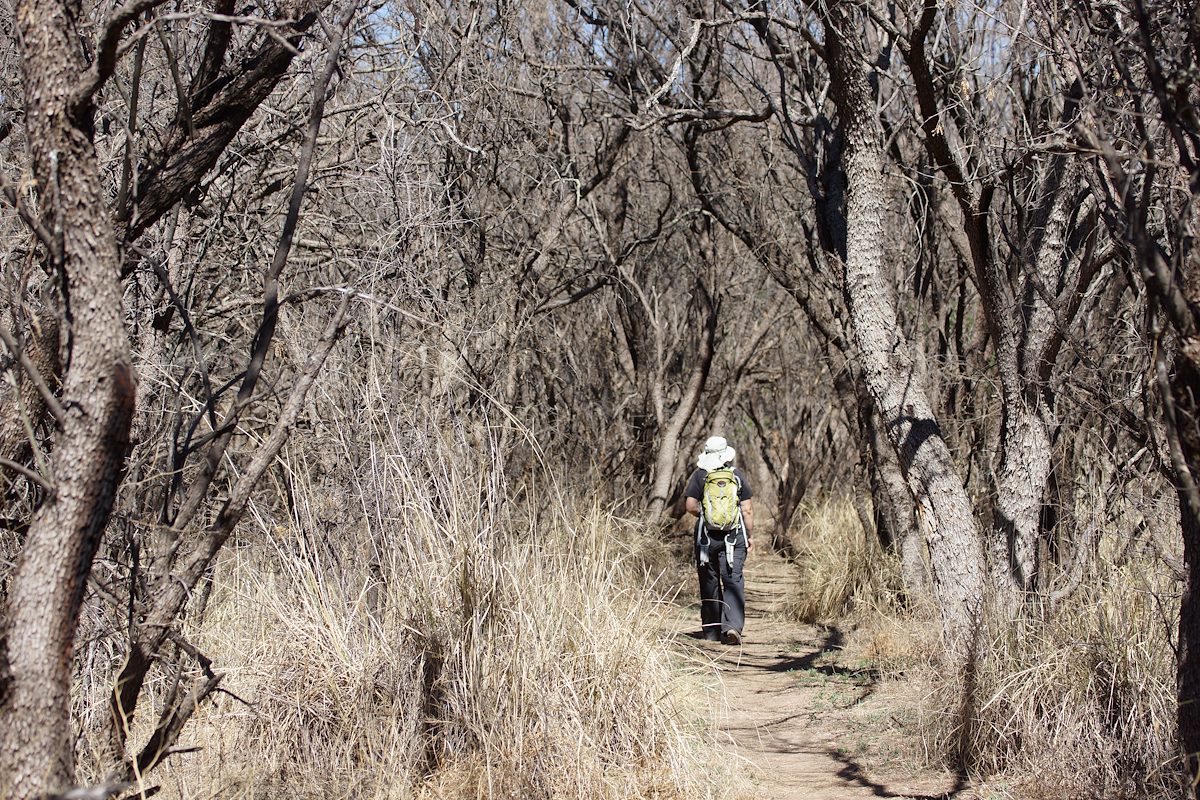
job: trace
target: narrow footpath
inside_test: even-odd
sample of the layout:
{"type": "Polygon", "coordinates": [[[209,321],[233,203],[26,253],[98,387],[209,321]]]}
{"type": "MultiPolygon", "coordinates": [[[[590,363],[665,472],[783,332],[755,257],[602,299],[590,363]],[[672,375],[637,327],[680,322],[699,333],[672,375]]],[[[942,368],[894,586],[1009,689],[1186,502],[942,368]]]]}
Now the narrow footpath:
{"type": "Polygon", "coordinates": [[[903,736],[885,702],[875,697],[876,681],[869,671],[849,668],[836,662],[842,634],[835,628],[824,629],[787,621],[776,611],[795,588],[795,570],[779,558],[755,552],[747,566],[747,618],[744,644],[737,648],[700,640],[695,586],[685,588],[676,612],[670,617],[671,632],[685,656],[719,671],[724,687],[723,703],[717,717],[721,736],[727,736],[730,748],[745,761],[752,787],[747,796],[760,800],[853,800],[882,797],[895,798],[967,800],[975,795],[956,784],[953,776],[937,773],[914,773],[900,762],[882,776],[860,763],[859,756],[887,740],[903,736]]]}

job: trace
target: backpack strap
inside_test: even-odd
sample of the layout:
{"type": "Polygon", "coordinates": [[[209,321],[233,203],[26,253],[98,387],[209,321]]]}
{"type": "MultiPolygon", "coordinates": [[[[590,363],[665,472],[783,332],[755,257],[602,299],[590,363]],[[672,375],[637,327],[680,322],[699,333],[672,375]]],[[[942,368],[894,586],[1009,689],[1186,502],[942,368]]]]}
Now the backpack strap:
{"type": "Polygon", "coordinates": [[[737,495],[737,504],[739,509],[737,527],[725,536],[725,546],[727,562],[727,568],[732,575],[734,560],[734,551],[739,533],[744,535],[745,527],[745,521],[740,509],[741,499],[740,494],[742,486],[741,478],[736,469],[731,468],[731,472],[738,490],[737,495]]]}
{"type": "Polygon", "coordinates": [[[697,526],[696,541],[698,549],[698,561],[701,566],[706,565],[709,561],[709,555],[708,550],[711,543],[704,517],[702,507],[697,526]]]}

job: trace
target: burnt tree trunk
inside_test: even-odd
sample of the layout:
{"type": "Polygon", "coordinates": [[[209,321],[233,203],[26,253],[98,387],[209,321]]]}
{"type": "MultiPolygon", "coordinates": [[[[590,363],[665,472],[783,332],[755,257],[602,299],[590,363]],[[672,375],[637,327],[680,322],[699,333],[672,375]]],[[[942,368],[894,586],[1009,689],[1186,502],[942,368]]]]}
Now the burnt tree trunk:
{"type": "MultiPolygon", "coordinates": [[[[1177,688],[1179,737],[1195,796],[1200,798],[1200,494],[1197,490],[1196,476],[1200,474],[1200,334],[1193,334],[1182,339],[1165,394],[1170,400],[1165,410],[1176,469],[1184,563],[1186,570],[1179,618],[1177,658],[1177,688]]],[[[1195,297],[1188,297],[1193,310],[1200,308],[1195,297]]]]}

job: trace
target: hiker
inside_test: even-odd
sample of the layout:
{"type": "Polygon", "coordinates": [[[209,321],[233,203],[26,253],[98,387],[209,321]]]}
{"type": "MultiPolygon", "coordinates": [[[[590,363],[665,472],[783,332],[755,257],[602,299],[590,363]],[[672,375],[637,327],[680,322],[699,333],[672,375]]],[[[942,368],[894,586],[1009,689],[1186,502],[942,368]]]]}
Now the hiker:
{"type": "Polygon", "coordinates": [[[743,567],[748,552],[752,546],[752,490],[743,472],[733,466],[736,452],[723,437],[713,436],[707,440],[685,490],[687,512],[697,517],[695,549],[701,599],[701,619],[704,638],[710,641],[723,641],[727,644],[741,645],[744,622],[744,590],[743,567]]]}

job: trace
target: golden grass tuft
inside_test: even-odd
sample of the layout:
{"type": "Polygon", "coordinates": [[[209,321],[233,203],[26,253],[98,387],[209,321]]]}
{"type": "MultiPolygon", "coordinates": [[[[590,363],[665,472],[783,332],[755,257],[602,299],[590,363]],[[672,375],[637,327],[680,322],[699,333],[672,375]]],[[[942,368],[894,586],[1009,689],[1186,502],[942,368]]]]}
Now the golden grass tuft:
{"type": "MultiPolygon", "coordinates": [[[[1098,797],[1147,798],[1182,796],[1176,746],[1173,635],[1170,621],[1177,618],[1177,588],[1150,564],[1136,562],[1108,572],[1095,586],[1082,590],[1059,609],[1022,620],[988,620],[975,673],[974,714],[968,737],[969,768],[976,775],[1004,775],[1031,797],[1093,798],[1098,797]]],[[[925,728],[932,752],[950,752],[961,730],[955,715],[946,711],[960,690],[957,681],[942,680],[930,698],[925,728]]]]}
{"type": "Polygon", "coordinates": [[[973,687],[969,723],[962,724],[963,677],[940,662],[935,619],[928,610],[905,614],[883,613],[864,621],[851,635],[851,648],[890,678],[891,711],[916,733],[905,748],[915,763],[953,766],[956,754],[964,755],[966,772],[980,787],[1003,786],[1024,798],[1156,798],[1184,796],[1176,742],[1173,640],[1178,617],[1179,585],[1148,550],[1115,566],[1102,550],[1120,543],[1102,540],[1099,572],[1055,609],[1038,600],[1030,611],[1016,617],[989,615],[983,622],[970,680],[973,687]],[[900,632],[894,639],[878,636],[882,629],[900,632]],[[888,644],[872,653],[869,647],[881,641],[888,644]]]}
{"type": "Polygon", "coordinates": [[[799,551],[800,589],[789,610],[797,620],[841,625],[847,633],[842,659],[868,665],[888,681],[889,713],[911,732],[898,746],[916,763],[948,765],[954,753],[965,752],[971,779],[1014,789],[1018,796],[1033,798],[1154,798],[1183,796],[1175,736],[1174,642],[1178,617],[1179,585],[1149,549],[1124,560],[1107,551],[1122,548],[1119,537],[1102,538],[1098,572],[1054,610],[1045,607],[1022,618],[985,619],[973,675],[973,708],[964,743],[961,712],[962,679],[941,662],[937,618],[928,601],[903,596],[899,559],[882,551],[875,537],[866,535],[851,502],[831,498],[804,508],[792,534],[799,551]]]}
{"type": "MultiPolygon", "coordinates": [[[[790,617],[802,622],[819,623],[843,619],[851,615],[863,619],[895,614],[899,606],[902,589],[899,558],[883,550],[873,533],[864,530],[850,498],[829,498],[801,507],[789,533],[797,553],[796,563],[800,572],[798,593],[786,609],[790,617]]],[[[898,627],[892,632],[896,636],[906,636],[898,627]]]]}
{"type": "Polygon", "coordinates": [[[509,499],[499,470],[482,458],[446,445],[412,448],[410,440],[357,472],[361,492],[332,504],[317,493],[298,496],[295,517],[289,525],[262,525],[271,547],[229,551],[221,564],[204,626],[190,635],[229,673],[224,686],[246,703],[227,696],[200,714],[189,739],[203,750],[176,757],[154,777],[180,797],[529,798],[718,798],[731,793],[732,777],[709,764],[710,721],[660,631],[660,612],[637,554],[643,534],[596,507],[575,513],[554,502],[537,515],[509,499]],[[339,507],[353,509],[353,522],[330,527],[321,520],[339,507]]]}

